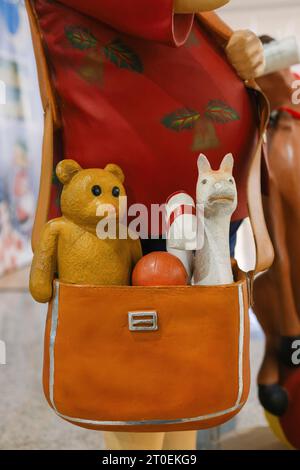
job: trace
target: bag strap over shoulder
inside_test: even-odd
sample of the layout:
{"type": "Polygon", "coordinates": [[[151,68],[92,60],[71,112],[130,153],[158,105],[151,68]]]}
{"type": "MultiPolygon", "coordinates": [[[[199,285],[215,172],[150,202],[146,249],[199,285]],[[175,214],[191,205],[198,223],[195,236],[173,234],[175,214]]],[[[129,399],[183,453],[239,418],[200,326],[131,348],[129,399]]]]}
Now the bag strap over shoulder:
{"type": "MultiPolygon", "coordinates": [[[[249,216],[252,228],[256,250],[256,262],[254,270],[251,274],[252,276],[267,269],[272,265],[274,258],[274,249],[266,226],[263,209],[261,189],[261,166],[262,150],[270,113],[268,100],[254,80],[246,81],[246,86],[256,91],[260,115],[260,126],[258,140],[255,151],[251,159],[248,172],[247,189],[247,197],[249,216]]],[[[199,22],[211,32],[215,35],[221,45],[225,46],[233,33],[230,27],[223,22],[215,12],[205,12],[197,15],[199,22]]]]}
{"type": "Polygon", "coordinates": [[[269,104],[266,97],[254,83],[250,86],[258,91],[258,98],[260,102],[260,129],[258,141],[254,154],[250,162],[247,184],[247,196],[249,215],[255,243],[256,251],[256,262],[253,275],[257,273],[262,272],[269,268],[272,264],[274,260],[274,250],[266,224],[264,215],[262,199],[261,184],[261,163],[264,140],[266,137],[266,131],[269,120],[269,104]]]}
{"type": "MultiPolygon", "coordinates": [[[[25,0],[31,31],[38,72],[40,90],[45,117],[40,184],[40,188],[35,220],[32,237],[32,246],[34,251],[43,226],[48,220],[50,201],[53,166],[53,137],[54,131],[62,126],[57,99],[53,88],[42,42],[42,38],[35,12],[31,0],[25,0]]],[[[258,97],[261,117],[259,138],[256,149],[250,162],[247,189],[249,214],[254,235],[256,250],[256,264],[253,274],[266,270],[271,266],[274,258],[274,250],[269,236],[264,217],[261,192],[261,165],[262,145],[269,117],[269,106],[266,98],[254,82],[245,84],[256,90],[258,97]]],[[[227,43],[232,33],[231,29],[213,12],[196,15],[200,22],[212,32],[223,46],[227,43]]]]}
{"type": "Polygon", "coordinates": [[[53,136],[55,128],[61,128],[61,123],[57,101],[50,77],[50,73],[47,62],[42,42],[42,38],[35,12],[30,0],[25,0],[25,3],[28,16],[37,68],[41,99],[44,112],[44,129],[40,180],[38,200],[37,205],[32,235],[32,249],[34,250],[38,242],[42,227],[47,222],[50,205],[51,190],[53,167],[53,136]]]}
{"type": "Polygon", "coordinates": [[[209,31],[215,35],[220,44],[224,46],[227,44],[230,38],[233,33],[233,30],[214,12],[204,12],[196,15],[197,18],[203,26],[207,28],[209,31]]]}
{"type": "Polygon", "coordinates": [[[47,62],[42,41],[42,37],[35,11],[31,0],[25,0],[25,3],[31,32],[33,45],[37,67],[38,76],[42,105],[45,112],[50,107],[53,120],[54,127],[60,128],[61,124],[59,109],[53,85],[50,77],[50,73],[47,62]]]}
{"type": "Polygon", "coordinates": [[[37,246],[42,229],[48,220],[48,216],[50,207],[51,192],[53,169],[53,157],[54,135],[54,122],[51,107],[48,105],[45,110],[44,119],[44,130],[42,150],[40,181],[38,198],[31,240],[33,253],[35,251],[35,247],[37,246]]]}

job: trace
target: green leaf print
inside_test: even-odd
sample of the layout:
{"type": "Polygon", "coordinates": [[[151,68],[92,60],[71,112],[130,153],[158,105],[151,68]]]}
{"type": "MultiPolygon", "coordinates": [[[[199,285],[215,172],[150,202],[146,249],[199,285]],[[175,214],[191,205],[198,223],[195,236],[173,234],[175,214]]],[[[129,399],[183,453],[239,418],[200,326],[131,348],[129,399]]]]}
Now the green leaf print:
{"type": "Polygon", "coordinates": [[[194,110],[186,108],[176,110],[176,111],[165,116],[161,121],[164,126],[176,132],[179,132],[185,130],[190,130],[194,128],[196,123],[200,120],[200,113],[194,110]]]}
{"type": "Polygon", "coordinates": [[[205,117],[210,120],[216,123],[221,123],[223,124],[231,121],[235,121],[240,119],[240,117],[236,111],[227,104],[220,100],[211,100],[208,105],[205,112],[205,117]]]}
{"type": "Polygon", "coordinates": [[[123,43],[121,39],[117,38],[112,41],[104,46],[104,52],[106,57],[114,64],[118,67],[128,69],[138,73],[143,73],[143,64],[138,56],[130,47],[123,43]]]}
{"type": "Polygon", "coordinates": [[[97,40],[95,37],[87,28],[78,26],[71,26],[73,25],[65,27],[65,34],[69,41],[73,47],[81,50],[85,50],[97,47],[97,40]]]}

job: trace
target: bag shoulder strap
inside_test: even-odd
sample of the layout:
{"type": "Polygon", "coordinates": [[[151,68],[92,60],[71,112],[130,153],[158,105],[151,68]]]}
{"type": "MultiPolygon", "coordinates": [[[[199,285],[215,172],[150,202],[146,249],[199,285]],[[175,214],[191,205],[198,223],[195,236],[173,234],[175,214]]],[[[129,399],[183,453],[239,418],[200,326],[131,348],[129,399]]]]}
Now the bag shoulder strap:
{"type": "Polygon", "coordinates": [[[233,33],[233,30],[214,12],[204,12],[196,15],[196,16],[202,25],[217,37],[218,41],[226,45],[230,38],[233,33]]]}
{"type": "Polygon", "coordinates": [[[41,231],[48,218],[50,204],[53,167],[53,152],[54,130],[61,127],[61,123],[57,101],[50,77],[50,73],[47,62],[42,41],[42,38],[34,8],[30,0],[25,0],[25,4],[29,21],[37,69],[40,92],[41,99],[44,112],[44,128],[40,180],[39,191],[31,242],[33,251],[37,245],[41,231]]]}
{"type": "MultiPolygon", "coordinates": [[[[42,41],[42,36],[31,0],[25,0],[31,31],[38,72],[40,91],[45,114],[44,137],[43,142],[40,187],[35,220],[32,237],[32,246],[34,251],[36,246],[43,226],[48,220],[50,201],[53,166],[53,145],[54,131],[62,126],[59,112],[59,108],[52,83],[42,41]]],[[[269,268],[273,261],[274,257],[273,247],[269,236],[264,217],[260,184],[262,145],[269,117],[269,108],[267,99],[261,92],[257,85],[253,82],[246,85],[255,89],[259,97],[261,114],[260,132],[256,149],[250,163],[247,190],[249,214],[254,235],[256,250],[256,264],[254,274],[269,268]]],[[[214,34],[217,40],[225,46],[233,32],[215,13],[209,12],[197,15],[199,21],[214,34]]]]}
{"type": "Polygon", "coordinates": [[[266,133],[270,114],[269,107],[269,103],[266,97],[257,86],[252,83],[249,87],[256,90],[260,108],[260,128],[258,142],[255,151],[251,160],[248,172],[247,187],[247,196],[249,216],[253,232],[256,250],[256,264],[253,274],[265,271],[271,266],[274,260],[274,250],[266,224],[263,208],[261,185],[261,167],[264,142],[266,138],[266,133]]]}
{"type": "Polygon", "coordinates": [[[41,99],[43,108],[45,112],[49,108],[51,109],[51,113],[53,118],[54,127],[60,127],[61,125],[60,115],[57,100],[50,76],[50,72],[49,70],[42,40],[42,34],[40,30],[38,20],[31,0],[25,0],[25,3],[31,32],[32,40],[36,62],[41,99]]]}
{"type": "MultiPolygon", "coordinates": [[[[260,114],[260,124],[258,141],[248,169],[247,190],[247,199],[249,215],[255,243],[256,251],[256,262],[254,270],[251,274],[253,275],[267,269],[272,265],[274,258],[274,249],[269,235],[264,216],[262,200],[261,185],[261,161],[264,141],[269,120],[270,113],[268,100],[254,80],[250,80],[245,83],[247,87],[255,90],[256,92],[260,114]]],[[[233,33],[232,29],[214,12],[206,12],[197,15],[198,21],[207,29],[214,34],[220,44],[225,46],[233,33]]]]}

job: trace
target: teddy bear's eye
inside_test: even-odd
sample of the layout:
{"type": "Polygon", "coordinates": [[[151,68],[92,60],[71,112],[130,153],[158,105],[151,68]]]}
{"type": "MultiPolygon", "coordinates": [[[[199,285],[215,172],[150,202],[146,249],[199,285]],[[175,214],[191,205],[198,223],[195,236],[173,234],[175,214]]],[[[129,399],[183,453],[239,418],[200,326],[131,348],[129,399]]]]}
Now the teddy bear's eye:
{"type": "Polygon", "coordinates": [[[206,184],[208,180],[207,179],[203,179],[201,182],[202,184],[206,184]]]}
{"type": "Polygon", "coordinates": [[[115,197],[119,197],[120,193],[120,189],[116,186],[114,187],[113,187],[112,191],[112,195],[115,197]]]}
{"type": "Polygon", "coordinates": [[[232,184],[234,183],[233,179],[231,177],[228,181],[232,184]]]}
{"type": "Polygon", "coordinates": [[[91,190],[93,195],[96,196],[100,196],[102,192],[101,187],[98,185],[94,185],[91,190]]]}

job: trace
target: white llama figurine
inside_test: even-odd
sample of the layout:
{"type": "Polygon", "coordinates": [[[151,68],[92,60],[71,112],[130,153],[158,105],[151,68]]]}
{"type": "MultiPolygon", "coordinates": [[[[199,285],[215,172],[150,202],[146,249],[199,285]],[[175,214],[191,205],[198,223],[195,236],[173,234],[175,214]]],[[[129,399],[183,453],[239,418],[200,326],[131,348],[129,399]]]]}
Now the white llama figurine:
{"type": "Polygon", "coordinates": [[[183,262],[192,280],[192,284],[199,285],[212,285],[229,284],[233,282],[233,277],[230,256],[229,234],[231,217],[237,206],[237,194],[236,185],[232,173],[234,161],[232,154],[226,155],[221,164],[219,170],[212,170],[210,164],[205,155],[200,154],[198,161],[198,168],[199,174],[196,193],[197,206],[204,208],[204,234],[202,247],[196,250],[196,252],[169,248],[172,244],[172,240],[169,240],[167,245],[168,251],[177,256],[183,262]]]}

